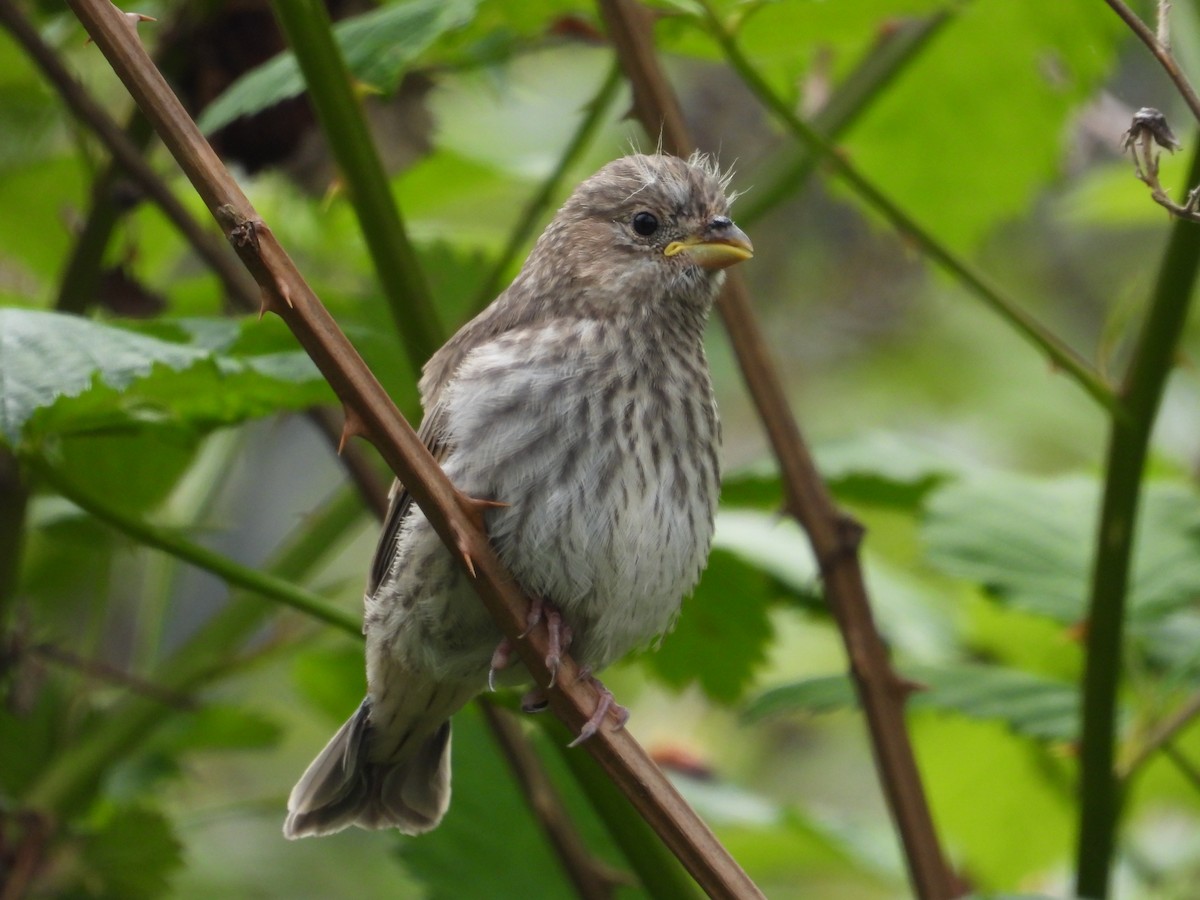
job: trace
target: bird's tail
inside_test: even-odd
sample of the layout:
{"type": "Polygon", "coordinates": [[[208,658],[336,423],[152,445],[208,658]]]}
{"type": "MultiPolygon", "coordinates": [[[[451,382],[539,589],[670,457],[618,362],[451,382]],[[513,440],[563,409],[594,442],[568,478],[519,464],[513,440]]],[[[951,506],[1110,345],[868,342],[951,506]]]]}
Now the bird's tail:
{"type": "Polygon", "coordinates": [[[338,731],[304,773],[290,794],[283,834],[290,839],[335,833],[353,825],[369,829],[397,828],[404,834],[419,834],[437,827],[448,808],[450,797],[450,721],[445,721],[398,762],[373,763],[368,760],[371,702],[367,699],[338,731]]]}

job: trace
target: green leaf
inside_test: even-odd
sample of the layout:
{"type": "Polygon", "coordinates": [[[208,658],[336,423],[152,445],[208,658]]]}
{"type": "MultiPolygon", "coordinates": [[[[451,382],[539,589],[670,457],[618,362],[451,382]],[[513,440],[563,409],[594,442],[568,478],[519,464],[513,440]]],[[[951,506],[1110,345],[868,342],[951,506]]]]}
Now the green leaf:
{"type": "Polygon", "coordinates": [[[961,471],[964,464],[950,455],[948,448],[935,445],[917,436],[873,430],[864,434],[823,444],[816,449],[817,466],[833,491],[842,501],[899,507],[907,509],[915,508],[932,489],[952,474],[961,471]]]}
{"type": "Polygon", "coordinates": [[[817,567],[809,544],[800,528],[794,521],[760,511],[722,508],[718,514],[713,546],[715,550],[724,550],[734,554],[772,577],[802,605],[818,607],[822,605],[817,567]]]}
{"type": "Polygon", "coordinates": [[[170,874],[183,864],[182,848],[168,821],[161,813],[146,808],[128,807],[113,811],[98,828],[84,839],[82,851],[83,861],[98,884],[89,886],[87,896],[125,900],[140,900],[162,896],[168,891],[170,874]]]}
{"type": "Polygon", "coordinates": [[[175,716],[158,732],[153,741],[153,749],[175,755],[201,750],[260,749],[277,745],[283,731],[275,720],[255,710],[229,705],[207,705],[199,709],[175,716]]]}
{"type": "Polygon", "coordinates": [[[134,379],[148,375],[156,363],[178,370],[193,365],[205,357],[203,349],[165,342],[77,317],[31,310],[0,309],[0,436],[13,444],[19,440],[23,426],[37,409],[51,405],[61,397],[79,395],[90,387],[95,375],[115,389],[127,387],[134,379]]]}
{"type": "Polygon", "coordinates": [[[960,4],[954,19],[915,65],[894,82],[848,137],[847,151],[864,172],[879,182],[902,209],[957,251],[971,248],[997,224],[1027,211],[1035,191],[1059,174],[1068,134],[1067,117],[1091,97],[1109,71],[1122,30],[1118,19],[1092,4],[1010,0],[960,4]]]}
{"type": "Polygon", "coordinates": [[[194,429],[229,424],[287,409],[301,409],[331,399],[330,391],[309,359],[298,351],[247,356],[213,353],[213,347],[231,348],[241,334],[238,323],[185,322],[180,325],[196,342],[179,343],[73,316],[30,310],[0,309],[0,437],[15,445],[24,437],[120,430],[165,423],[194,429]]]}
{"type": "MultiPolygon", "coordinates": [[[[409,869],[426,883],[430,900],[448,900],[485,895],[491,900],[521,900],[575,896],[543,833],[535,823],[511,773],[482,722],[476,704],[470,704],[454,718],[453,757],[454,799],[444,820],[436,830],[416,840],[398,842],[399,854],[409,869]]],[[[544,766],[559,786],[570,814],[590,849],[606,858],[610,865],[615,856],[611,843],[579,793],[554,751],[539,753],[544,766]]],[[[536,735],[532,738],[546,751],[544,736],[536,735]]]]}
{"type": "MultiPolygon", "coordinates": [[[[1078,690],[1074,685],[1039,677],[1019,670],[984,665],[946,665],[909,668],[904,675],[926,688],[913,694],[909,701],[910,708],[955,712],[971,718],[1001,721],[1016,733],[1044,741],[1072,741],[1078,736],[1078,690]]],[[[826,713],[857,706],[857,697],[847,675],[834,675],[806,679],[768,690],[751,701],[743,713],[751,721],[790,712],[826,713]]]]}
{"type": "MultiPolygon", "coordinates": [[[[923,532],[929,561],[949,574],[975,581],[1001,601],[1067,625],[1082,620],[1096,529],[1100,488],[1096,479],[1079,476],[1042,480],[1006,474],[952,483],[933,494],[923,532]]],[[[1200,498],[1187,484],[1159,481],[1147,485],[1140,514],[1130,595],[1132,622],[1147,623],[1193,602],[1200,591],[1200,498]]]]}
{"type": "MultiPolygon", "coordinates": [[[[408,68],[439,37],[468,23],[473,17],[479,0],[409,0],[407,2],[388,5],[335,24],[333,31],[349,71],[355,78],[385,93],[393,91],[408,68]]],[[[213,132],[239,117],[255,113],[304,91],[305,84],[294,55],[285,51],[239,78],[204,111],[198,124],[205,133],[213,132]]]]}
{"type": "Polygon", "coordinates": [[[694,594],[685,600],[676,626],[656,651],[643,656],[648,669],[669,685],[678,689],[696,681],[707,695],[718,702],[731,703],[739,699],[753,677],[756,668],[765,661],[767,647],[773,635],[767,609],[778,594],[771,579],[732,553],[718,548],[710,556],[708,566],[694,594]]]}
{"type": "Polygon", "coordinates": [[[332,720],[340,723],[350,716],[361,701],[366,689],[364,670],[365,666],[362,646],[348,646],[342,641],[337,646],[317,648],[297,655],[292,666],[292,677],[298,691],[311,704],[329,715],[332,720]]]}

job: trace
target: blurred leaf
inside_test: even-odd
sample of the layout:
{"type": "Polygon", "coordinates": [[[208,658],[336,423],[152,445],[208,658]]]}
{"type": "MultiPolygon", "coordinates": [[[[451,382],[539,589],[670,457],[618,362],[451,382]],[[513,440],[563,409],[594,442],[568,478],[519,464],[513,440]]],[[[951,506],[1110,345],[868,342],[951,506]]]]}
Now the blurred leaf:
{"type": "Polygon", "coordinates": [[[207,705],[199,709],[174,716],[159,730],[153,741],[153,749],[175,755],[202,750],[259,749],[270,747],[278,743],[282,734],[279,724],[268,716],[251,709],[229,705],[207,705]]]}
{"type": "MultiPolygon", "coordinates": [[[[933,494],[923,532],[930,562],[949,574],[977,582],[1001,601],[1065,624],[1075,624],[1083,618],[1101,487],[1095,479],[1078,476],[1046,480],[998,474],[949,484],[933,494]]],[[[1143,622],[1166,615],[1200,598],[1200,497],[1186,484],[1158,481],[1147,484],[1139,517],[1134,568],[1130,591],[1132,621],[1143,622]]]]}
{"type": "Polygon", "coordinates": [[[803,679],[767,690],[748,702],[743,712],[747,720],[753,722],[772,716],[800,712],[819,714],[833,712],[854,707],[857,701],[851,682],[847,675],[830,675],[803,679]]]}
{"type": "MultiPolygon", "coordinates": [[[[454,717],[453,758],[454,800],[440,827],[419,839],[398,843],[398,852],[410,870],[428,885],[428,900],[459,900],[484,894],[491,900],[528,900],[532,898],[567,898],[575,895],[549,845],[533,819],[526,801],[482,722],[476,704],[470,704],[454,717]]],[[[611,861],[616,856],[610,842],[553,751],[538,754],[562,792],[567,808],[590,849],[611,861]]],[[[546,751],[544,738],[537,735],[533,739],[546,751]]]]}
{"type": "Polygon", "coordinates": [[[713,545],[715,550],[728,551],[773,577],[797,601],[804,606],[818,607],[822,605],[818,573],[809,543],[798,525],[789,519],[752,510],[721,508],[718,513],[713,545]]]}
{"type": "Polygon", "coordinates": [[[0,437],[17,444],[35,412],[38,436],[118,429],[165,422],[192,428],[231,423],[285,409],[302,408],[330,398],[330,392],[307,357],[299,351],[255,356],[214,355],[206,344],[228,346],[236,335],[236,325],[209,326],[195,321],[186,324],[200,343],[177,343],[73,316],[30,310],[0,309],[0,437]]]}
{"type": "Polygon", "coordinates": [[[870,431],[863,434],[822,444],[816,450],[818,469],[841,501],[914,509],[931,490],[952,474],[962,470],[964,463],[950,455],[950,449],[922,440],[919,436],[880,431],[870,431]]]}
{"type": "MultiPolygon", "coordinates": [[[[919,505],[931,490],[952,475],[966,470],[967,464],[952,454],[951,449],[924,441],[916,436],[884,431],[870,431],[823,443],[814,448],[817,470],[840,502],[912,509],[919,505]]],[[[774,460],[757,463],[723,475],[721,500],[724,505],[777,511],[783,508],[783,486],[774,460]]]]}
{"type": "Polygon", "coordinates": [[[7,798],[21,796],[55,754],[63,739],[64,721],[69,706],[55,679],[47,678],[45,668],[33,656],[14,654],[2,660],[4,667],[0,671],[0,723],[0,749],[5,764],[0,765],[0,796],[7,798]]]}
{"type": "MultiPolygon", "coordinates": [[[[1074,685],[1044,678],[1014,669],[980,665],[912,666],[903,676],[926,687],[910,696],[909,708],[957,712],[970,718],[1001,721],[1016,733],[1044,741],[1073,741],[1078,735],[1078,690],[1074,685]]],[[[833,675],[806,679],[766,691],[748,704],[744,712],[751,721],[791,712],[826,713],[857,706],[857,698],[847,675],[833,675]]]]}
{"type": "Polygon", "coordinates": [[[338,646],[308,650],[297,655],[291,669],[292,679],[301,695],[311,704],[329,715],[332,720],[339,723],[348,718],[356,709],[366,691],[365,666],[362,647],[340,644],[338,646]]]}
{"type": "Polygon", "coordinates": [[[738,700],[753,677],[755,669],[764,662],[772,631],[767,612],[778,593],[771,579],[727,550],[714,549],[705,572],[694,594],[685,600],[676,626],[656,651],[643,657],[648,669],[669,685],[679,689],[695,681],[714,700],[730,704],[738,700]]]}
{"type": "Polygon", "coordinates": [[[1122,30],[1116,16],[1097,16],[1091,4],[1012,0],[959,4],[954,19],[914,65],[893,82],[847,139],[847,150],[864,172],[885,186],[889,197],[956,251],[969,249],[999,223],[1027,210],[1034,191],[1058,175],[1068,133],[1062,122],[1073,109],[1088,100],[1109,71],[1122,30]]]}
{"type": "MultiPolygon", "coordinates": [[[[337,23],[332,30],[350,73],[358,80],[385,93],[393,92],[408,67],[440,36],[469,22],[480,0],[408,0],[382,7],[337,23]]],[[[237,118],[260,111],[282,100],[299,95],[306,87],[293,53],[285,51],[239,78],[200,116],[199,125],[205,133],[213,132],[237,118]]]]}
{"type": "Polygon", "coordinates": [[[83,860],[96,882],[89,881],[85,896],[115,900],[140,900],[162,896],[168,891],[170,874],[183,864],[182,848],[165,816],[158,812],[144,808],[128,807],[113,811],[98,829],[85,837],[82,849],[83,860]]]}

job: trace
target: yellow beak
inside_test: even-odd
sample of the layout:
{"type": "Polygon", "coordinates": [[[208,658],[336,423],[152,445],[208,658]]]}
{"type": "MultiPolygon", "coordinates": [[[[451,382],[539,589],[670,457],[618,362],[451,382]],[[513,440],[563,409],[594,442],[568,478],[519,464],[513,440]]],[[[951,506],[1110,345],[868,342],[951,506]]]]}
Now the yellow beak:
{"type": "Polygon", "coordinates": [[[665,256],[672,257],[685,252],[692,263],[707,269],[722,269],[751,258],[753,254],[753,247],[748,237],[736,226],[726,220],[726,224],[718,229],[708,229],[706,234],[690,235],[682,240],[670,243],[663,251],[665,256]]]}

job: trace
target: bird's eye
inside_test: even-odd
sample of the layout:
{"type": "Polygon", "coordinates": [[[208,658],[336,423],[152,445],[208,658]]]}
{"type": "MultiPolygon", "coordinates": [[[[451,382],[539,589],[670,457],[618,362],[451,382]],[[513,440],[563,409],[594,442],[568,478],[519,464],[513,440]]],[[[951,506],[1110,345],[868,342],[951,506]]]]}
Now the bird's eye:
{"type": "Polygon", "coordinates": [[[635,214],[632,220],[632,225],[634,230],[638,235],[645,236],[649,236],[655,233],[659,227],[659,221],[655,215],[646,211],[642,211],[635,214]]]}

